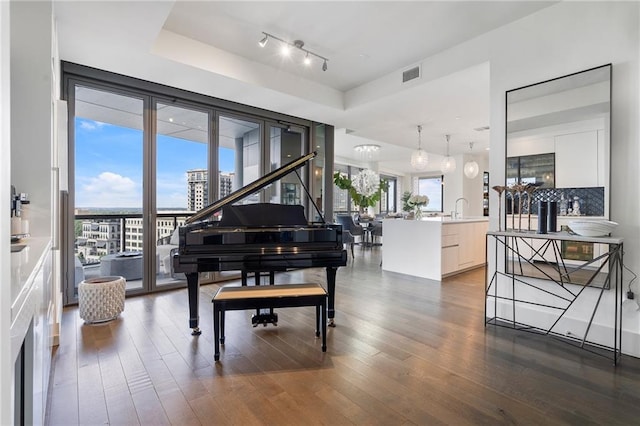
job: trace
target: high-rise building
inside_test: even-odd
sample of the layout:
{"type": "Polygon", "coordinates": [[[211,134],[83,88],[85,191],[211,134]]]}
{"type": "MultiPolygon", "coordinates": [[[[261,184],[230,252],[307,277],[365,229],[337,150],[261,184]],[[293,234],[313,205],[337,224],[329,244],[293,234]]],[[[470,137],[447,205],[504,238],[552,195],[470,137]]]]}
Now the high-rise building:
{"type": "Polygon", "coordinates": [[[187,182],[188,186],[187,191],[187,209],[190,211],[198,211],[200,210],[209,204],[208,195],[208,173],[206,169],[195,169],[187,171],[187,182]]]}
{"type": "MultiPolygon", "coordinates": [[[[188,192],[187,207],[189,211],[197,211],[205,207],[209,204],[208,193],[208,171],[204,169],[187,170],[187,182],[188,186],[187,191],[188,192]]],[[[219,172],[219,198],[222,198],[230,194],[233,190],[235,172],[219,172]]]]}
{"type": "Polygon", "coordinates": [[[219,177],[220,199],[228,195],[233,191],[233,187],[235,174],[234,172],[219,172],[219,177]]]}

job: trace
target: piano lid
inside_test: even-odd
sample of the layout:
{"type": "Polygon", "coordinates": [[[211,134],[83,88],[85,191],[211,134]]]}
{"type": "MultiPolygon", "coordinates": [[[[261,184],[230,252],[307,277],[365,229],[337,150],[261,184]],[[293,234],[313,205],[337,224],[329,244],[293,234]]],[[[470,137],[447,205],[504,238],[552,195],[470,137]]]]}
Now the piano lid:
{"type": "Polygon", "coordinates": [[[315,157],[318,154],[314,151],[299,158],[271,172],[251,183],[235,191],[223,198],[203,208],[187,219],[184,223],[189,224],[207,218],[219,211],[225,206],[232,204],[248,196],[253,194],[286,175],[304,166],[307,162],[315,157]]]}

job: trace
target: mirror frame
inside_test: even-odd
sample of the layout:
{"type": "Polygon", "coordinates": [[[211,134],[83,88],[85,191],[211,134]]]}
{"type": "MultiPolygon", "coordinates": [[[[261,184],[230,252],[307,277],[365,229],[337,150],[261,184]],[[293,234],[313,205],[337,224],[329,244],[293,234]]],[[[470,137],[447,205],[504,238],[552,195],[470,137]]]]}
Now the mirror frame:
{"type": "MultiPolygon", "coordinates": [[[[594,83],[593,82],[585,84],[584,81],[589,79],[588,73],[592,73],[606,71],[606,77],[596,81],[606,82],[608,78],[608,100],[605,105],[604,101],[600,102],[588,103],[583,108],[588,111],[592,108],[590,112],[594,116],[599,115],[592,111],[597,111],[600,106],[609,107],[605,112],[600,112],[601,116],[605,118],[604,158],[603,185],[604,189],[602,217],[609,220],[610,212],[611,152],[612,84],[612,64],[610,63],[555,78],[509,90],[505,92],[505,185],[507,185],[510,134],[513,135],[513,125],[515,120],[510,120],[510,104],[512,109],[516,102],[512,101],[514,97],[523,99],[538,99],[540,103],[540,109],[544,111],[544,106],[541,101],[542,96],[554,95],[558,96],[568,90],[575,90],[594,83]],[[538,95],[530,96],[537,91],[538,95]],[[510,132],[510,122],[512,130],[510,132]]],[[[572,120],[561,120],[552,122],[563,114],[554,115],[552,110],[550,114],[544,114],[549,120],[545,127],[566,125],[588,119],[574,116],[572,120]]],[[[507,211],[506,207],[502,213],[504,217],[500,219],[503,223],[507,222],[507,211]]],[[[556,178],[558,164],[556,159],[554,174],[556,178]]],[[[577,186],[567,188],[571,190],[583,188],[577,186]]],[[[571,107],[561,111],[572,111],[571,107]]],[[[553,136],[554,143],[558,135],[553,136]]],[[[542,125],[539,129],[546,129],[542,125]]],[[[539,127],[530,127],[534,130],[539,127]]],[[[554,144],[553,152],[556,152],[554,144]]],[[[566,96],[563,100],[569,99],[566,96]]],[[[586,188],[595,188],[590,186],[586,188]]],[[[554,188],[557,183],[557,179],[554,188]]]]}

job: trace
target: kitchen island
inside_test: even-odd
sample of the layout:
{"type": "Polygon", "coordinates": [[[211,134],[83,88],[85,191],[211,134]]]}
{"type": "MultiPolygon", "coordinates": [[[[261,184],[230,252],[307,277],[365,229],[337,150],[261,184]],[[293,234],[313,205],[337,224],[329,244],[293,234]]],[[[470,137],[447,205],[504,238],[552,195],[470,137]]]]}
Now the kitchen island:
{"type": "Polygon", "coordinates": [[[429,217],[419,220],[385,219],[383,223],[384,239],[382,268],[386,271],[396,272],[423,278],[438,280],[485,264],[485,236],[488,229],[488,217],[483,217],[460,219],[454,219],[443,217],[429,217]]]}

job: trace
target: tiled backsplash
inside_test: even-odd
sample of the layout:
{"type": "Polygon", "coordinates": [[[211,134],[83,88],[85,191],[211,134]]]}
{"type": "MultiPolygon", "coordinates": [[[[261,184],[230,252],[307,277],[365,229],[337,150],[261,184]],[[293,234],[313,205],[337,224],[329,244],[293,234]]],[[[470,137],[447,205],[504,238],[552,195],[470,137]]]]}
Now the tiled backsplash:
{"type": "MultiPolygon", "coordinates": [[[[578,196],[580,204],[580,209],[583,215],[590,216],[604,216],[604,187],[591,187],[589,188],[541,188],[535,191],[532,196],[531,209],[532,214],[537,214],[537,209],[538,201],[555,201],[559,202],[563,194],[568,203],[569,207],[571,207],[574,197],[578,196]]],[[[508,194],[506,198],[507,214],[511,214],[511,199],[508,194]]],[[[523,213],[527,213],[526,198],[524,198],[523,213]]],[[[517,212],[517,202],[518,198],[516,196],[516,214],[517,212]]]]}

